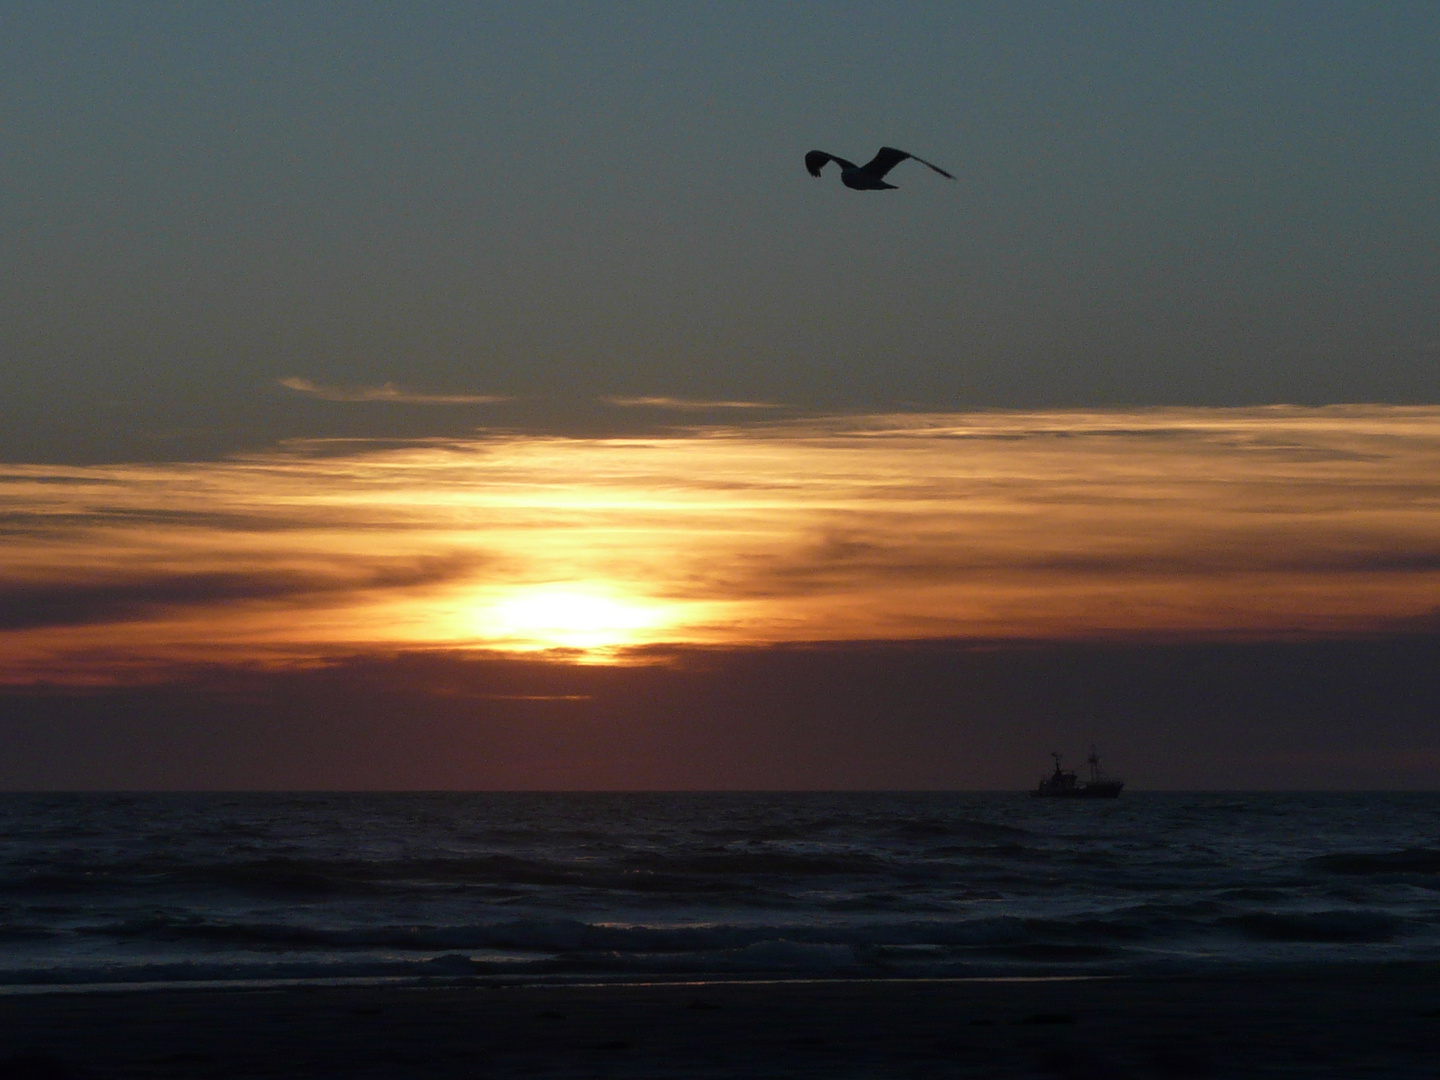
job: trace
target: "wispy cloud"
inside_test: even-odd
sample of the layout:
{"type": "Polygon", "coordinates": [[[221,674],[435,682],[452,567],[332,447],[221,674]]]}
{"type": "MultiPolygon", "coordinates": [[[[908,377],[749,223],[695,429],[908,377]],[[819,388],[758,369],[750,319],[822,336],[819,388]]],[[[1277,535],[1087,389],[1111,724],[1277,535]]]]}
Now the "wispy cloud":
{"type": "Polygon", "coordinates": [[[511,400],[508,396],[464,394],[432,394],[406,390],[390,382],[375,386],[342,387],[319,384],[304,378],[292,376],[278,380],[279,385],[293,391],[323,400],[337,402],[372,402],[419,405],[449,405],[490,404],[511,400]]]}
{"type": "Polygon", "coordinates": [[[247,571],[165,571],[162,567],[136,568],[129,573],[117,569],[101,577],[14,583],[0,581],[0,630],[129,622],[162,616],[187,608],[236,610],[248,604],[282,605],[296,608],[325,602],[336,594],[432,586],[475,575],[477,559],[460,556],[414,560],[380,558],[369,564],[358,560],[345,560],[331,567],[319,563],[263,566],[247,571]]]}
{"type": "Polygon", "coordinates": [[[0,680],[93,679],[148,664],[206,661],[300,662],[331,655],[441,648],[605,650],[667,643],[723,645],[921,638],[1298,637],[1434,627],[1440,592],[1440,407],[1353,406],[1328,408],[1164,409],[824,417],[700,427],[661,438],[567,438],[506,434],[394,444],[303,444],[227,461],[144,465],[0,465],[0,680]]]}
{"type": "Polygon", "coordinates": [[[602,403],[620,407],[639,407],[665,409],[677,411],[704,411],[733,409],[740,410],[762,410],[784,408],[783,405],[766,402],[739,400],[684,399],[665,396],[607,396],[600,399],[602,403]]]}

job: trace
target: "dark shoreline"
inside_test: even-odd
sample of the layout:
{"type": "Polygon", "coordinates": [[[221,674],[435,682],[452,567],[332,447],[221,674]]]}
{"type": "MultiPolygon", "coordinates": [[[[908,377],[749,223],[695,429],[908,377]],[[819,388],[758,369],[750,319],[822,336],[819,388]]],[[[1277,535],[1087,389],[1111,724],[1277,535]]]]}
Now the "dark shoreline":
{"type": "Polygon", "coordinates": [[[1398,963],[1330,966],[1184,977],[1046,981],[779,981],[537,986],[505,983],[45,993],[0,997],[0,1078],[212,1077],[811,1076],[1155,1077],[1434,1077],[1440,1064],[1440,964],[1398,963]]]}

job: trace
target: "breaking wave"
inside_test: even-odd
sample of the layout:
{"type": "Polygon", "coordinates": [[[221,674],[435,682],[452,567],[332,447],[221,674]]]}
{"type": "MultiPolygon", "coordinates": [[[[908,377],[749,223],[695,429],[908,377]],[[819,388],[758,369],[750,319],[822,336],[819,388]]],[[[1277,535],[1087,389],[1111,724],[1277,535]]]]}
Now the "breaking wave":
{"type": "Polygon", "coordinates": [[[0,984],[361,978],[909,977],[1187,970],[1213,965],[1358,960],[1377,956],[1440,959],[1440,798],[1424,796],[1131,796],[1103,805],[1056,805],[1009,795],[852,795],[3,796],[0,807],[0,984]]]}

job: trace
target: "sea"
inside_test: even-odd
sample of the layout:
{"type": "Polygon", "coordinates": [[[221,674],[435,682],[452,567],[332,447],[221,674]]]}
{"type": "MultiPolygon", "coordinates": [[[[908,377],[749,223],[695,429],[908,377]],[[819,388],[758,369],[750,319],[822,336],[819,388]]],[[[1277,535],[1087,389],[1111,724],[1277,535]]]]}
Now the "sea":
{"type": "Polygon", "coordinates": [[[1035,800],[1022,793],[808,793],[0,794],[0,994],[97,986],[473,981],[516,983],[752,979],[1049,978],[1440,958],[1440,793],[1159,793],[1127,792],[1116,800],[1035,800]]]}

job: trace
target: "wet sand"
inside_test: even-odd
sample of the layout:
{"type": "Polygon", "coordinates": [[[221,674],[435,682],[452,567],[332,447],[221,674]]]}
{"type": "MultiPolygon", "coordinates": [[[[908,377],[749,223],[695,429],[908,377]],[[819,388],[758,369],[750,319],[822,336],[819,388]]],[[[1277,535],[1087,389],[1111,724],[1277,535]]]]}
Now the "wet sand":
{"type": "Polygon", "coordinates": [[[0,997],[0,1078],[133,1077],[1049,1077],[1440,1077],[1440,965],[1406,964],[1232,976],[1051,982],[858,982],[555,987],[480,984],[421,987],[346,987],[59,993],[0,997]]]}

